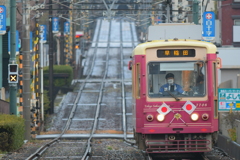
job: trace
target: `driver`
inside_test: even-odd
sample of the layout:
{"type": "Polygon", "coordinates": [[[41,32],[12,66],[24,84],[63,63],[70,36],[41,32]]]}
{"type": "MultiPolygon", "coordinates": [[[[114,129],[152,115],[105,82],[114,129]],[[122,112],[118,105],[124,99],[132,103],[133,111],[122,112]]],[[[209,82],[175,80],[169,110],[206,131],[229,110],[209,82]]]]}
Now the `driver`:
{"type": "Polygon", "coordinates": [[[185,93],[181,86],[175,83],[174,82],[174,74],[170,73],[168,73],[165,77],[165,78],[167,82],[167,83],[161,86],[159,91],[161,95],[164,91],[177,92],[181,94],[184,94],[185,93]]]}

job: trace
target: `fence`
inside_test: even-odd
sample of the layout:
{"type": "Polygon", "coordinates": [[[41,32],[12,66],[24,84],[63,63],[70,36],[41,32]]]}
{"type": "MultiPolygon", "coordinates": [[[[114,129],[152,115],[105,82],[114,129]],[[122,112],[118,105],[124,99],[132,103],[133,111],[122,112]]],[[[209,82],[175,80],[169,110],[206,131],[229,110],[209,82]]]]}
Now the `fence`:
{"type": "Polygon", "coordinates": [[[237,139],[237,143],[240,144],[240,120],[234,120],[236,121],[236,125],[237,139]]]}
{"type": "Polygon", "coordinates": [[[236,128],[236,130],[237,142],[233,142],[230,138],[229,133],[228,135],[228,130],[231,129],[231,126],[226,124],[224,119],[225,115],[223,114],[220,115],[219,127],[221,134],[218,135],[218,139],[217,146],[218,147],[225,151],[228,155],[236,159],[236,160],[240,160],[240,126],[240,120],[235,120],[234,125],[236,128]]]}
{"type": "Polygon", "coordinates": [[[218,147],[225,151],[230,157],[235,158],[235,160],[240,160],[240,144],[237,143],[230,140],[231,139],[223,135],[219,134],[218,137],[217,147],[218,147]]]}
{"type": "MultiPolygon", "coordinates": [[[[228,123],[228,125],[226,124],[224,119],[226,115],[224,114],[220,114],[219,129],[221,134],[229,138],[230,138],[228,131],[230,128],[231,130],[231,127],[228,123]]],[[[235,129],[236,127],[236,132],[237,140],[236,142],[240,144],[240,120],[238,120],[236,119],[234,123],[235,129]]]]}

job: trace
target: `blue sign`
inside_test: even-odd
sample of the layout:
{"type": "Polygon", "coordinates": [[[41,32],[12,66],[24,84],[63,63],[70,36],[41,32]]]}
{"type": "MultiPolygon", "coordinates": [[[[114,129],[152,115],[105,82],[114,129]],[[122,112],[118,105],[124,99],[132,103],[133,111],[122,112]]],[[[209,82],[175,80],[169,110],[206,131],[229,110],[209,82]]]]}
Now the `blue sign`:
{"type": "Polygon", "coordinates": [[[0,5],[0,35],[4,35],[6,32],[6,7],[2,5],[0,5]]]}
{"type": "Polygon", "coordinates": [[[218,110],[221,111],[231,111],[229,110],[236,111],[240,111],[240,89],[232,88],[222,88],[218,89],[218,95],[219,93],[218,98],[219,103],[218,110]]]}
{"type": "Polygon", "coordinates": [[[53,17],[52,20],[52,32],[54,33],[58,33],[59,31],[59,18],[57,17],[53,17]]]}
{"type": "Polygon", "coordinates": [[[203,15],[203,31],[202,35],[203,39],[208,41],[210,40],[214,40],[215,36],[215,16],[214,12],[204,12],[203,15]]]}
{"type": "Polygon", "coordinates": [[[156,20],[158,24],[163,23],[161,21],[161,17],[159,16],[157,16],[156,20]]]}
{"type": "MultiPolygon", "coordinates": [[[[21,40],[19,40],[19,33],[16,29],[16,35],[15,33],[16,39],[16,44],[15,42],[16,46],[16,54],[20,53],[19,52],[19,47],[22,47],[19,45],[19,41],[21,44],[21,40]]],[[[11,39],[10,30],[8,33],[8,52],[10,55],[10,47],[11,49],[10,44],[10,37],[11,39]]]]}
{"type": "Polygon", "coordinates": [[[70,23],[69,22],[65,22],[64,25],[64,34],[69,34],[70,32],[70,23]]]}
{"type": "Polygon", "coordinates": [[[45,43],[46,43],[47,39],[47,30],[46,25],[40,25],[40,36],[41,34],[40,38],[41,36],[40,42],[45,43]]]}

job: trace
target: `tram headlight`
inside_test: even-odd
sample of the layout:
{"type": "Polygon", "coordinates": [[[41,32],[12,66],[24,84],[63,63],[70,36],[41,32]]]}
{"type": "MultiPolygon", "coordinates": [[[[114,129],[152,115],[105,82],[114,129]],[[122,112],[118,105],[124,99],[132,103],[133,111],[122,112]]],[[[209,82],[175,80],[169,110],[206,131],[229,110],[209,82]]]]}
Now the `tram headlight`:
{"type": "Polygon", "coordinates": [[[197,121],[199,119],[199,115],[195,113],[193,113],[192,115],[191,113],[191,118],[193,121],[197,121]]]}
{"type": "Polygon", "coordinates": [[[165,116],[161,114],[158,114],[157,116],[157,120],[160,122],[162,122],[165,118],[165,116]]]}

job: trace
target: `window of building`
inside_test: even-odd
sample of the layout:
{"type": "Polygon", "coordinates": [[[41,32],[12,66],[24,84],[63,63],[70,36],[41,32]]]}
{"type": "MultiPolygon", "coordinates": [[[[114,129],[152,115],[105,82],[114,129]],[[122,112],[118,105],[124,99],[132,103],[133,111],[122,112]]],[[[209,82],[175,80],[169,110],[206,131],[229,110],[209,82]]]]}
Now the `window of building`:
{"type": "Polygon", "coordinates": [[[240,26],[240,19],[235,19],[234,21],[234,25],[239,26],[240,26]]]}

